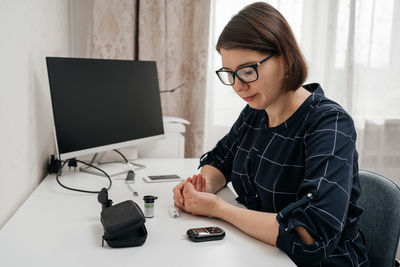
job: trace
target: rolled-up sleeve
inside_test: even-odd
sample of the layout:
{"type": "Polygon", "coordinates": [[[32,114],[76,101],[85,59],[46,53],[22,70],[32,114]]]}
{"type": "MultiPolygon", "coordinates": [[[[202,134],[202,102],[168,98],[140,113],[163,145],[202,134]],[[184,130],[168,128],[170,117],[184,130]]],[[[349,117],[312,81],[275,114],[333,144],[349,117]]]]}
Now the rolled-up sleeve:
{"type": "Polygon", "coordinates": [[[305,151],[305,176],[297,192],[297,200],[284,208],[278,213],[277,218],[279,225],[279,232],[276,245],[287,254],[297,264],[317,264],[323,261],[330,255],[337,245],[345,225],[350,199],[353,176],[353,161],[357,154],[355,146],[356,135],[352,119],[345,113],[341,111],[328,111],[312,122],[311,126],[304,139],[305,151]],[[298,226],[303,226],[316,242],[310,244],[305,244],[299,238],[294,229],[298,226]]]}

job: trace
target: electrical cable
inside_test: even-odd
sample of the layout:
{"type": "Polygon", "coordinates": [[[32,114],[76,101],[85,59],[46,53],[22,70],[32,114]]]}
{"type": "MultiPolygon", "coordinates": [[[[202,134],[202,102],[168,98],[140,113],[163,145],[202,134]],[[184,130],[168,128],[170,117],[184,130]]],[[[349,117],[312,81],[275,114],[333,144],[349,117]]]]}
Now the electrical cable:
{"type": "MultiPolygon", "coordinates": [[[[120,155],[121,155],[121,156],[129,166],[130,166],[135,170],[140,170],[145,168],[146,166],[141,164],[135,163],[132,162],[127,159],[121,152],[116,149],[113,149],[113,151],[114,151],[120,155]],[[136,168],[133,166],[134,165],[138,168],[136,168]]],[[[109,163],[114,163],[112,162],[111,162],[109,163]]]]}
{"type": "MultiPolygon", "coordinates": [[[[56,173],[56,179],[59,185],[64,188],[69,190],[81,192],[86,193],[100,193],[101,191],[102,190],[96,191],[86,190],[75,188],[70,187],[66,186],[60,182],[59,177],[63,168],[67,162],[71,161],[70,160],[66,160],[61,166],[60,170],[56,173]]],[[[97,167],[83,161],[78,160],[74,159],[77,162],[81,163],[98,170],[99,171],[103,173],[107,177],[109,181],[109,185],[107,189],[108,190],[110,189],[112,185],[112,181],[109,175],[103,170],[97,167]]]]}
{"type": "Polygon", "coordinates": [[[117,149],[113,149],[113,151],[114,151],[120,155],[121,155],[121,157],[126,161],[124,162],[129,163],[128,159],[119,151],[117,149]]]}
{"type": "Polygon", "coordinates": [[[171,93],[182,87],[186,84],[184,81],[183,83],[176,87],[172,89],[166,90],[161,90],[160,93],[171,93]]]}

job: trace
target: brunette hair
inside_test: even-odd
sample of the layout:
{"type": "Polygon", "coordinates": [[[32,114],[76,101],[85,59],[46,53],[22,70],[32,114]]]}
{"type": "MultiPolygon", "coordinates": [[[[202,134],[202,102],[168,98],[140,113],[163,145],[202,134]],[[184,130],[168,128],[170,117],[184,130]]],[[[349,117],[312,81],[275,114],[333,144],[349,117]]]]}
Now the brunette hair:
{"type": "Polygon", "coordinates": [[[273,53],[277,56],[283,56],[287,65],[284,87],[288,90],[295,90],[303,84],[307,76],[307,66],[304,58],[300,50],[290,26],[280,12],[270,5],[263,2],[259,2],[248,5],[244,8],[230,20],[223,30],[219,37],[216,47],[217,51],[220,53],[221,48],[228,50],[231,49],[246,49],[253,50],[265,53],[273,53]]]}

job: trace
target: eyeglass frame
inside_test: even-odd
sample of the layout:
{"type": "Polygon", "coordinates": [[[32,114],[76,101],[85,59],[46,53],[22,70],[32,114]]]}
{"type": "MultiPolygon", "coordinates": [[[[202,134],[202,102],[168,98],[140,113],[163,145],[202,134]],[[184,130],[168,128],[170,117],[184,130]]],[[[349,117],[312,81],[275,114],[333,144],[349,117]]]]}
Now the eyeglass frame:
{"type": "Polygon", "coordinates": [[[223,67],[215,71],[219,79],[224,85],[231,86],[235,84],[235,77],[237,77],[241,82],[246,83],[251,83],[257,81],[259,77],[258,69],[257,69],[259,65],[260,65],[275,55],[276,54],[272,53],[270,55],[258,62],[259,63],[243,66],[234,71],[230,71],[223,68],[225,67],[223,67]],[[242,69],[250,67],[254,69],[256,73],[257,76],[255,80],[248,82],[245,81],[236,73],[242,69]],[[231,74],[233,78],[233,82],[231,84],[227,84],[223,82],[218,73],[220,73],[221,72],[226,72],[231,74]]]}

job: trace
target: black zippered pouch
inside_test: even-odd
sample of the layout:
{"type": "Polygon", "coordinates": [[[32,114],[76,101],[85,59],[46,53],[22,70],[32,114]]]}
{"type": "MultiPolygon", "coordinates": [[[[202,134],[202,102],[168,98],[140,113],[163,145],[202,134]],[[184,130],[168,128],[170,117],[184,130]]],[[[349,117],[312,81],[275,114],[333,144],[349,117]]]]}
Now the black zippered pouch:
{"type": "Polygon", "coordinates": [[[143,213],[139,206],[131,199],[103,209],[101,213],[101,221],[104,230],[103,245],[105,240],[109,246],[115,248],[135,246],[141,246],[146,241],[147,235],[147,231],[145,225],[145,218],[143,213]]]}

